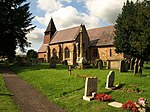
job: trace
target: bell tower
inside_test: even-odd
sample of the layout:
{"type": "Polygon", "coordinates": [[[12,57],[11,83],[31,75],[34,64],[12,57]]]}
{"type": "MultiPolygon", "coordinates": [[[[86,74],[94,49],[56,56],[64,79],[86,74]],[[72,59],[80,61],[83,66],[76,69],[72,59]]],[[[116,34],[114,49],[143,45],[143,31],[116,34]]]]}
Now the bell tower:
{"type": "Polygon", "coordinates": [[[50,41],[55,32],[57,31],[54,23],[53,19],[52,17],[49,23],[45,32],[44,31],[45,34],[43,44],[48,44],[50,41]]]}

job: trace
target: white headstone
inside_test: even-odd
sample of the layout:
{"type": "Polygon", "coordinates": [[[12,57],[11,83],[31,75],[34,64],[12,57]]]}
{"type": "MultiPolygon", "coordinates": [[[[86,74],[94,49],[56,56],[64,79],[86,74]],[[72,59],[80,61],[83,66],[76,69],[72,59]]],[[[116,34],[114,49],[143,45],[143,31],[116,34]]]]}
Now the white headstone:
{"type": "Polygon", "coordinates": [[[106,88],[108,88],[108,89],[113,87],[113,86],[115,75],[114,71],[110,71],[108,75],[107,76],[106,84],[106,88]]]}

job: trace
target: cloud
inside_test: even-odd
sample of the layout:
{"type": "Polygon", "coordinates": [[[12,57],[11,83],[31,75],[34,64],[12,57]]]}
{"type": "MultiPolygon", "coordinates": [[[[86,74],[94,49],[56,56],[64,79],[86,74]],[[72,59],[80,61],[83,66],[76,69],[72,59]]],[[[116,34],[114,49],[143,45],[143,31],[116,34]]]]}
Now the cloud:
{"type": "MultiPolygon", "coordinates": [[[[121,13],[121,10],[123,6],[126,1],[127,0],[84,0],[85,3],[87,8],[88,9],[90,14],[94,16],[97,16],[102,19],[110,23],[110,24],[114,24],[116,20],[119,13],[121,13]]],[[[137,0],[131,0],[134,2],[137,0]]],[[[139,0],[141,1],[143,0],[139,0]]]]}
{"type": "Polygon", "coordinates": [[[37,7],[41,9],[42,10],[47,12],[48,11],[53,11],[62,7],[63,5],[59,2],[61,1],[55,0],[38,0],[37,3],[37,7]]]}
{"type": "Polygon", "coordinates": [[[71,3],[73,1],[71,0],[59,0],[60,2],[64,2],[71,3]]]}
{"type": "Polygon", "coordinates": [[[39,42],[43,41],[43,37],[44,31],[43,29],[40,29],[36,27],[33,31],[28,34],[27,35],[28,41],[31,42],[39,43],[39,42]]]}
{"type": "MultiPolygon", "coordinates": [[[[98,17],[86,14],[87,13],[79,13],[77,9],[71,6],[66,6],[68,7],[63,7],[59,9],[58,10],[53,12],[53,19],[55,23],[57,30],[60,30],[68,28],[75,26],[79,26],[82,23],[86,25],[87,27],[88,28],[99,27],[101,26],[101,22],[100,22],[98,17]]],[[[45,26],[45,30],[50,20],[51,16],[51,14],[47,12],[44,17],[40,17],[36,16],[34,20],[35,21],[45,26]]]]}

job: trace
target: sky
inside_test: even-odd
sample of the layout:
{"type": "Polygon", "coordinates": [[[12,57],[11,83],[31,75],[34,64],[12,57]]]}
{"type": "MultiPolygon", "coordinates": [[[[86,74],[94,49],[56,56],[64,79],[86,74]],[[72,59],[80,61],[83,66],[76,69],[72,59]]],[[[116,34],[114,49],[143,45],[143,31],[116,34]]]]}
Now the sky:
{"type": "MultiPolygon", "coordinates": [[[[31,45],[32,46],[26,49],[33,49],[37,52],[43,42],[44,33],[51,18],[52,17],[54,21],[57,31],[58,31],[72,27],[77,26],[79,26],[81,23],[85,25],[86,27],[86,29],[96,28],[105,26],[114,25],[117,18],[117,15],[120,13],[124,3],[127,0],[27,0],[27,2],[30,2],[30,11],[35,18],[32,20],[32,24],[37,27],[34,30],[28,34],[27,35],[28,41],[32,43],[31,45]]],[[[135,1],[137,0],[133,0],[131,1],[135,1]]],[[[19,52],[19,51],[20,50],[16,51],[19,52]]]]}

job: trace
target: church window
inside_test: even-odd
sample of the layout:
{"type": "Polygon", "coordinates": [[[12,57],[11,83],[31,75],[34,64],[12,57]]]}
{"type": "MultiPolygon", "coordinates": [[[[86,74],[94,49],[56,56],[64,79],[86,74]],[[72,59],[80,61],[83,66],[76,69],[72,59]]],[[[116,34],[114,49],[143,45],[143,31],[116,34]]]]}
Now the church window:
{"type": "Polygon", "coordinates": [[[67,46],[65,49],[65,58],[70,58],[70,52],[67,46]]]}

